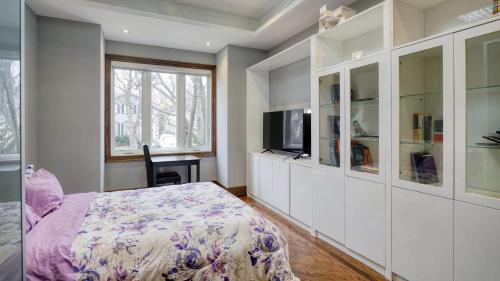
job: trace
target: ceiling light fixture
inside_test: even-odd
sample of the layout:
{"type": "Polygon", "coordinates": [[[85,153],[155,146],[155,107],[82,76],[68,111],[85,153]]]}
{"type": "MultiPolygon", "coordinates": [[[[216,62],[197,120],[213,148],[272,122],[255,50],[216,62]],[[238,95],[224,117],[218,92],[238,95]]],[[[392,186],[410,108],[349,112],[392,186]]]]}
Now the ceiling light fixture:
{"type": "Polygon", "coordinates": [[[123,29],[123,33],[128,34],[129,33],[128,29],[123,29]]]}
{"type": "Polygon", "coordinates": [[[210,46],[211,44],[212,43],[208,41],[204,44],[206,44],[206,46],[210,46]]]}

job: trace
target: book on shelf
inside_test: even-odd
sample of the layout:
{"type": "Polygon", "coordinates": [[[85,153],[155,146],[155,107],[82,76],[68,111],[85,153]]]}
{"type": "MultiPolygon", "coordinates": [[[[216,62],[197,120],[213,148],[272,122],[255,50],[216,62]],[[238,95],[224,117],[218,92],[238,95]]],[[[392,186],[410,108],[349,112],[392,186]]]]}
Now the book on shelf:
{"type": "Polygon", "coordinates": [[[351,133],[352,137],[355,137],[368,136],[367,132],[362,128],[359,122],[360,121],[354,120],[352,123],[351,129],[351,133]]]}
{"type": "Polygon", "coordinates": [[[332,84],[331,87],[331,99],[332,103],[336,104],[340,102],[340,84],[332,84]]]}
{"type": "Polygon", "coordinates": [[[366,146],[356,141],[351,141],[351,165],[353,168],[356,167],[369,167],[373,165],[373,160],[369,147],[366,146]]]}
{"type": "Polygon", "coordinates": [[[442,120],[437,120],[433,121],[433,116],[429,114],[425,114],[420,112],[415,112],[417,113],[413,113],[413,141],[416,143],[426,143],[438,142],[442,142],[442,120]]]}
{"type": "Polygon", "coordinates": [[[434,157],[432,154],[424,151],[424,152],[410,152],[411,163],[411,167],[414,175],[414,178],[417,183],[428,184],[434,183],[439,181],[438,174],[434,157]]]}
{"type": "Polygon", "coordinates": [[[334,139],[336,140],[330,140],[329,148],[330,156],[330,161],[333,166],[340,166],[340,152],[339,154],[340,140],[338,139],[334,139]]]}

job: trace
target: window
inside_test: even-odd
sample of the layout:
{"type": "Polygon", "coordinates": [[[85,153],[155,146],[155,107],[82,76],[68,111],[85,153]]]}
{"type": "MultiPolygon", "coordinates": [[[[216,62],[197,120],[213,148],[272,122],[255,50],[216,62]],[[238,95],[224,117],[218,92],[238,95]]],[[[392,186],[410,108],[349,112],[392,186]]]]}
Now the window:
{"type": "Polygon", "coordinates": [[[13,158],[18,159],[19,157],[21,141],[20,130],[20,107],[21,101],[20,88],[21,84],[20,75],[20,60],[0,59],[0,160],[13,158]]]}
{"type": "Polygon", "coordinates": [[[215,103],[214,99],[215,89],[215,65],[205,65],[107,55],[106,60],[106,105],[108,109],[106,117],[106,161],[136,160],[142,158],[142,143],[148,144],[152,154],[180,154],[211,155],[215,154],[215,103]]]}

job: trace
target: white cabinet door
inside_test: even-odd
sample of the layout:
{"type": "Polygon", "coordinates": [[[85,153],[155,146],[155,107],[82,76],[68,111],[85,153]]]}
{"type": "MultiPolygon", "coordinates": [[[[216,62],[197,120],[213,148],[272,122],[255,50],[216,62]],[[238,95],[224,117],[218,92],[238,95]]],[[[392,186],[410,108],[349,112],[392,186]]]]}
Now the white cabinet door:
{"type": "Polygon", "coordinates": [[[289,175],[290,177],[289,168],[290,164],[281,160],[273,160],[272,167],[273,174],[272,193],[272,205],[276,208],[289,215],[290,196],[289,175]]]}
{"type": "Polygon", "coordinates": [[[290,164],[290,190],[291,194],[290,199],[290,215],[308,226],[312,226],[312,173],[311,168],[299,165],[290,164]]]}
{"type": "Polygon", "coordinates": [[[385,266],[385,201],[385,186],[382,184],[374,183],[369,181],[346,177],[346,235],[345,239],[347,247],[382,266],[385,266]]]}
{"type": "Polygon", "coordinates": [[[264,200],[267,204],[272,204],[273,200],[272,198],[273,194],[273,159],[265,157],[261,157],[259,161],[260,179],[260,199],[264,200]]]}
{"type": "MultiPolygon", "coordinates": [[[[392,268],[393,272],[408,280],[453,281],[453,200],[393,187],[392,192],[392,268]]],[[[474,280],[474,278],[466,280],[474,280]]]]}
{"type": "Polygon", "coordinates": [[[493,281],[500,280],[500,211],[466,203],[455,201],[455,249],[454,247],[455,261],[455,281],[465,281],[476,280],[493,281]]]}
{"type": "Polygon", "coordinates": [[[248,156],[248,165],[247,170],[248,168],[247,181],[247,193],[258,198],[260,197],[259,187],[260,183],[260,179],[259,172],[260,174],[259,165],[259,159],[261,158],[251,153],[249,153],[248,156]]]}
{"type": "Polygon", "coordinates": [[[314,188],[313,192],[314,196],[313,203],[313,225],[316,230],[340,243],[344,244],[345,220],[345,200],[344,177],[343,175],[322,170],[315,170],[313,173],[313,178],[314,188]]]}

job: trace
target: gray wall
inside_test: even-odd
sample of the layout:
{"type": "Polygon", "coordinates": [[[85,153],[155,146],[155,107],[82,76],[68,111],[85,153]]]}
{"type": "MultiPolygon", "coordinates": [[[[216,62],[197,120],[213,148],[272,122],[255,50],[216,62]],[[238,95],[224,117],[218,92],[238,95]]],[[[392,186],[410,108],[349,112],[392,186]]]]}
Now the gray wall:
{"type": "Polygon", "coordinates": [[[301,41],[305,40],[313,35],[318,33],[319,27],[317,23],[315,23],[291,37],[280,43],[272,48],[268,51],[268,56],[270,57],[280,52],[285,50],[301,41]]]}
{"type": "Polygon", "coordinates": [[[37,32],[38,26],[37,21],[37,17],[27,5],[25,8],[25,123],[25,160],[27,165],[33,164],[38,167],[37,144],[37,90],[38,86],[37,81],[37,38],[38,40],[37,32]]]}
{"type": "Polygon", "coordinates": [[[311,67],[310,58],[308,57],[270,72],[269,77],[270,88],[269,97],[271,110],[278,110],[302,108],[310,108],[311,95],[311,67]]]}
{"type": "Polygon", "coordinates": [[[265,51],[229,45],[217,54],[218,80],[220,81],[218,85],[217,98],[218,140],[221,151],[218,150],[217,160],[218,172],[218,176],[220,183],[229,188],[234,187],[246,186],[246,137],[245,120],[246,116],[245,112],[246,106],[246,69],[250,66],[266,58],[267,54],[265,51]]]}
{"type": "MultiPolygon", "coordinates": [[[[107,54],[113,54],[149,58],[180,61],[186,62],[208,64],[216,64],[216,58],[215,54],[197,52],[175,49],[158,47],[112,41],[106,41],[105,46],[105,50],[107,54]]],[[[105,163],[105,190],[113,190],[142,187],[146,187],[147,185],[145,165],[143,161],[132,161],[128,162],[105,163]]],[[[212,181],[217,179],[217,168],[216,157],[204,157],[201,161],[201,181],[212,181]]],[[[187,181],[187,167],[172,168],[167,170],[177,172],[181,175],[183,183],[187,181]]],[[[195,180],[195,170],[193,166],[192,176],[195,180]]],[[[219,142],[219,136],[217,136],[217,142],[219,142]]]]}
{"type": "Polygon", "coordinates": [[[38,17],[38,90],[37,105],[38,132],[37,145],[38,165],[49,170],[57,175],[66,193],[73,193],[95,191],[100,191],[103,176],[101,159],[102,159],[101,139],[103,130],[102,113],[102,88],[101,84],[102,72],[102,56],[101,52],[102,38],[102,31],[99,25],[42,17],[38,17]]]}

